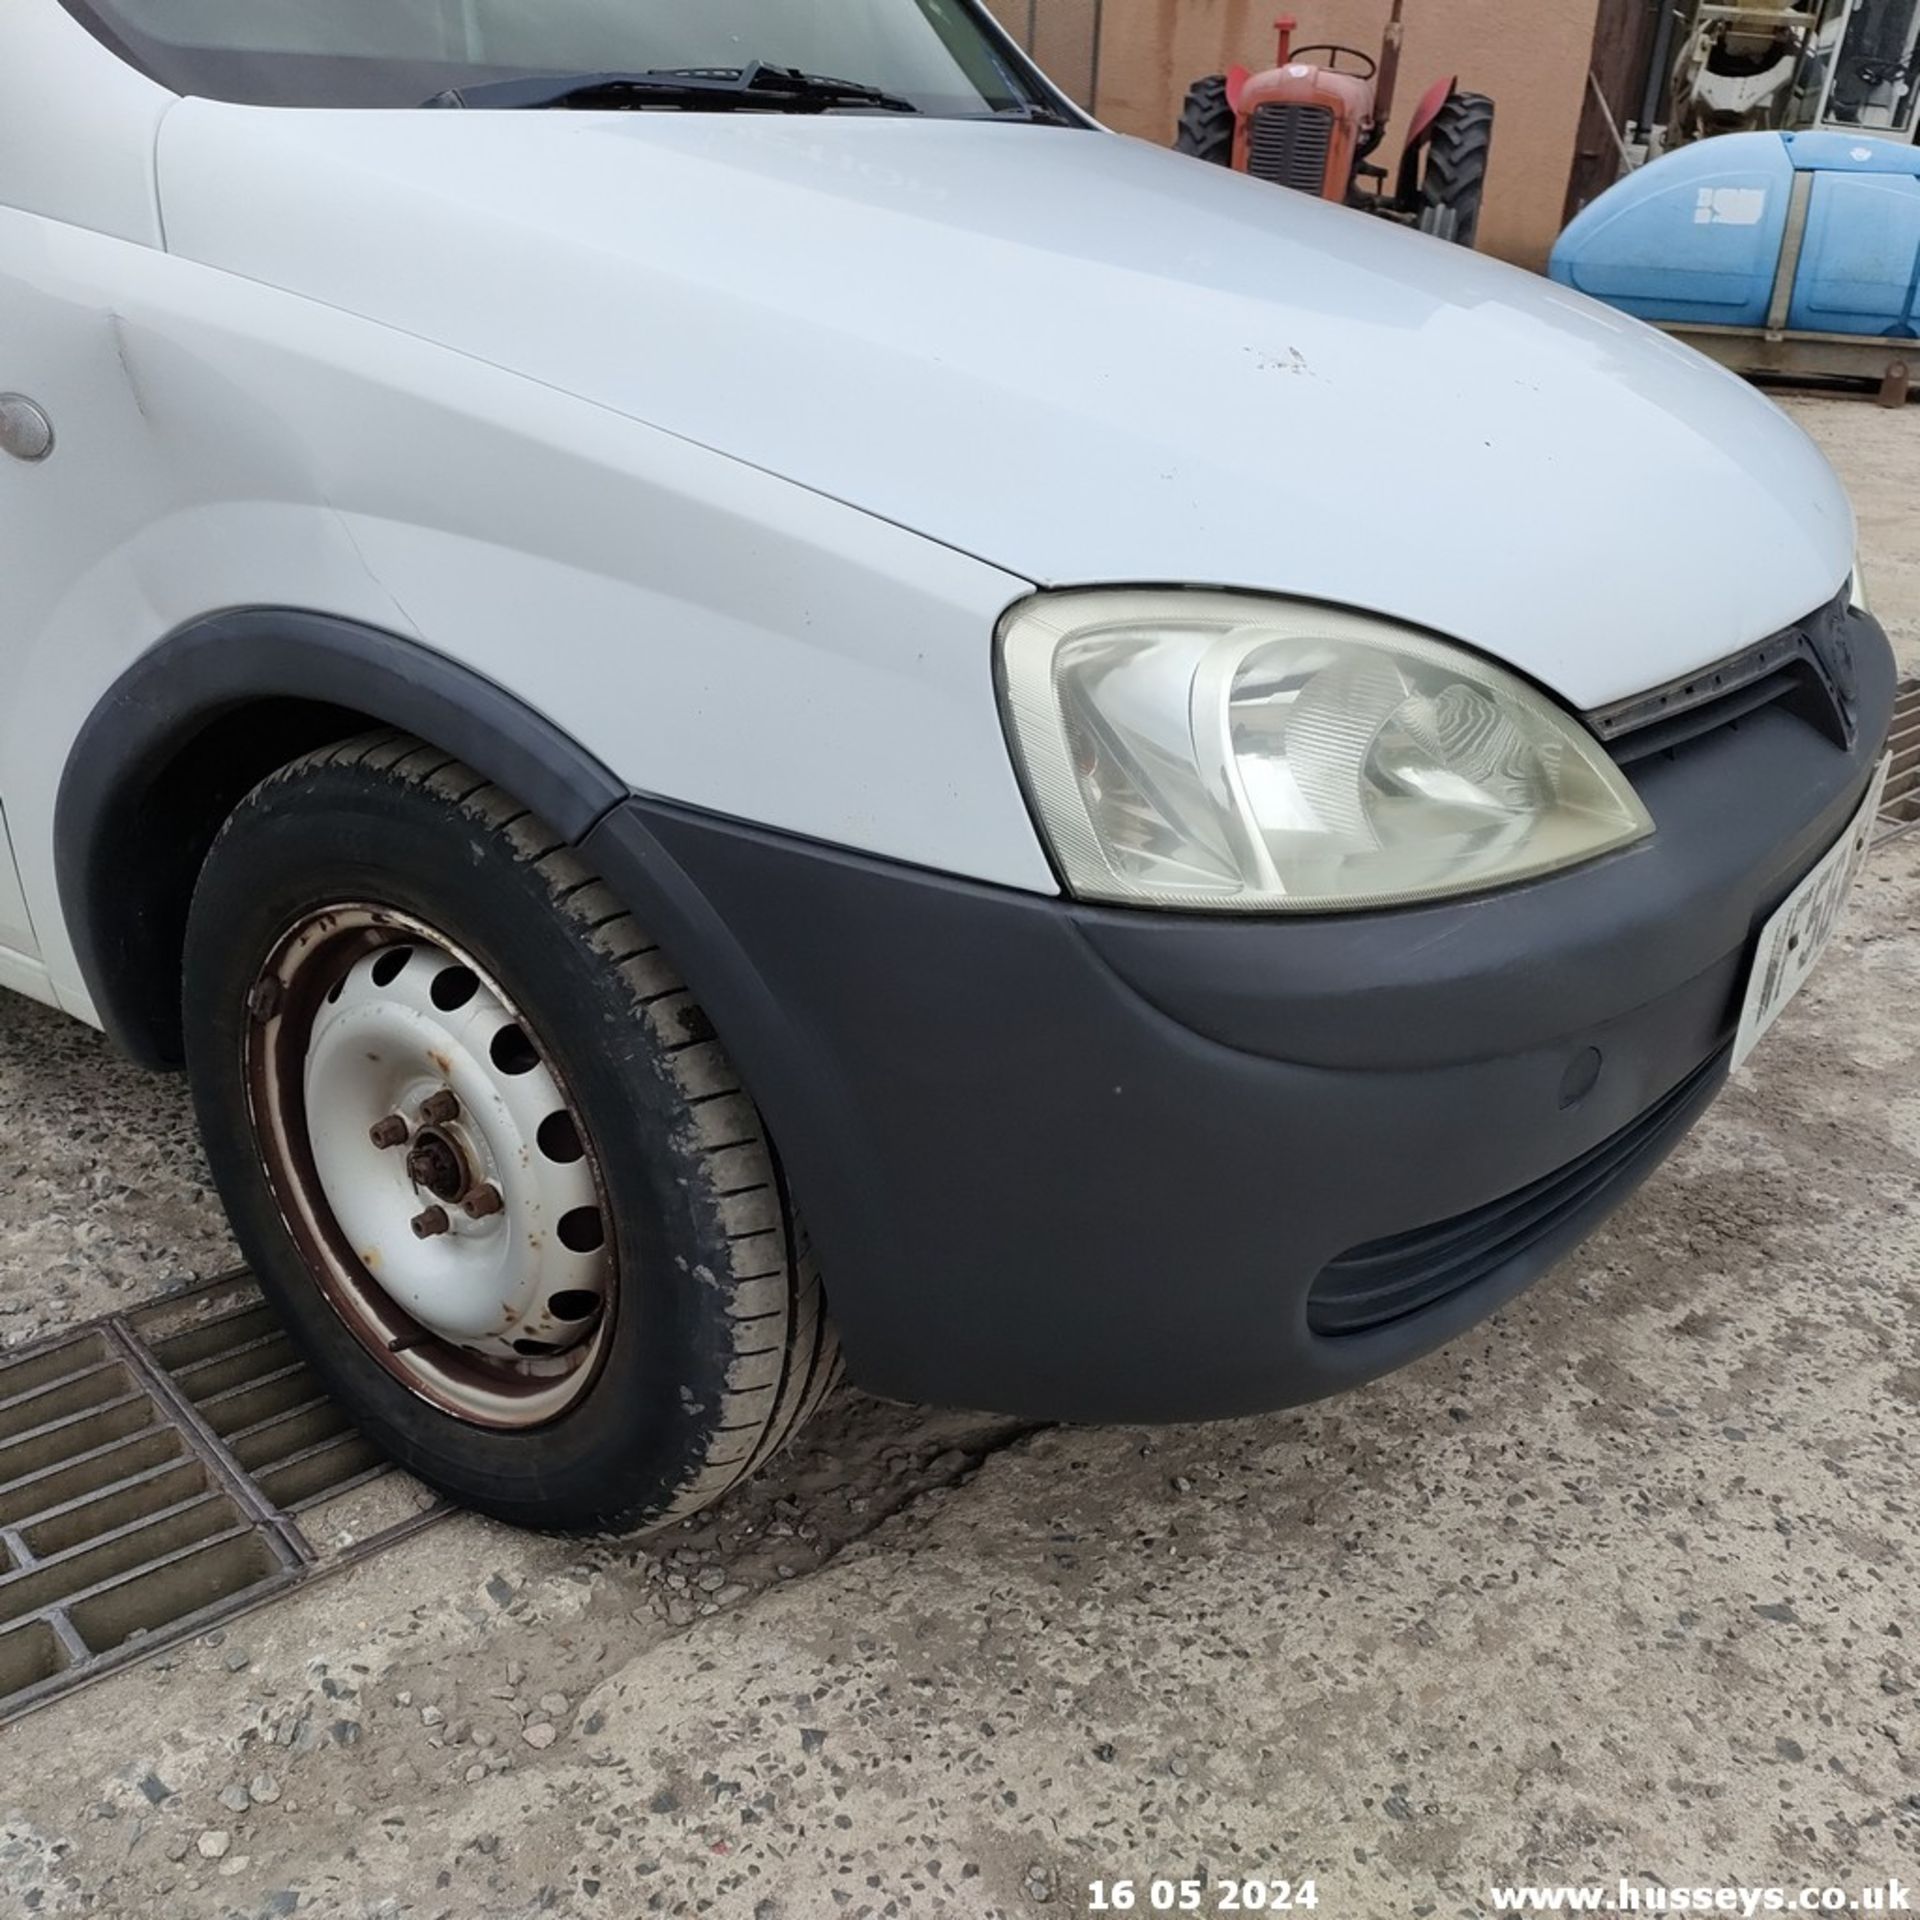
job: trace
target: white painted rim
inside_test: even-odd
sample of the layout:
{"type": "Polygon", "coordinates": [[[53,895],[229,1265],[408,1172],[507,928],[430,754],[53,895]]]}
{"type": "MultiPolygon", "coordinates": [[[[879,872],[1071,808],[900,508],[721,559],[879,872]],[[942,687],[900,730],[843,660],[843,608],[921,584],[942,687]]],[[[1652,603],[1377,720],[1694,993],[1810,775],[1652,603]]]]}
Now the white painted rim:
{"type": "Polygon", "coordinates": [[[438,1407],[485,1426],[519,1428],[551,1421],[592,1385],[614,1313],[618,1269],[603,1184],[583,1125],[535,1033],[495,981],[453,942],[409,917],[370,907],[335,907],[312,916],[283,941],[262,980],[274,1013],[256,1025],[248,1066],[263,1154],[292,1229],[331,1304],[386,1371],[438,1407]]]}

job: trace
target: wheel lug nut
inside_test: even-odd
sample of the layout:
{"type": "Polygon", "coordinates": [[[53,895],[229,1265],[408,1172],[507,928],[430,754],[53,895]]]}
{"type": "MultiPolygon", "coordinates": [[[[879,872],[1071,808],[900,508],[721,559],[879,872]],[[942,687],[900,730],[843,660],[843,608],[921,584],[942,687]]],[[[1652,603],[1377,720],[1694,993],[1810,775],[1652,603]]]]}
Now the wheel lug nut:
{"type": "Polygon", "coordinates": [[[458,1100],[450,1090],[442,1089],[429,1097],[420,1107],[420,1117],[425,1124],[432,1126],[444,1125],[455,1119],[460,1112],[458,1100]]]}
{"type": "Polygon", "coordinates": [[[487,1218],[500,1213],[504,1207],[504,1200],[498,1189],[490,1183],[479,1187],[469,1194],[464,1202],[463,1209],[469,1218],[477,1220],[487,1218]]]}
{"type": "Polygon", "coordinates": [[[444,1207],[436,1205],[427,1208],[412,1220],[411,1225],[414,1236],[423,1240],[447,1233],[451,1227],[451,1220],[444,1207]]]}
{"type": "Polygon", "coordinates": [[[409,1126],[401,1116],[394,1114],[379,1120],[370,1130],[370,1139],[377,1148],[385,1151],[405,1144],[410,1134],[409,1126]]]}

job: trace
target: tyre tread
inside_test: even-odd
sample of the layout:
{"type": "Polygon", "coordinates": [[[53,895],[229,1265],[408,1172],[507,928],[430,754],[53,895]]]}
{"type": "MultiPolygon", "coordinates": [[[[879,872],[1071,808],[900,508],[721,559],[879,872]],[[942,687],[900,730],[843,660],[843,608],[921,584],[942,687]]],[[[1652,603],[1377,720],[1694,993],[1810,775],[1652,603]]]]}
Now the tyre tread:
{"type": "Polygon", "coordinates": [[[1186,96],[1176,130],[1175,149],[1181,153],[1212,164],[1232,167],[1237,133],[1237,116],[1228,96],[1228,82],[1224,75],[1211,75],[1195,82],[1186,96]]]}
{"type": "Polygon", "coordinates": [[[1496,114],[1495,102],[1486,95],[1459,91],[1442,108],[1429,140],[1421,187],[1422,206],[1431,211],[1451,209],[1459,219],[1454,238],[1470,250],[1476,243],[1490,162],[1496,114]]]}
{"type": "Polygon", "coordinates": [[[839,1348],[809,1241],[789,1199],[764,1122],[701,1008],[659,947],[599,876],[534,813],[460,761],[397,729],[380,729],[316,750],[267,777],[242,806],[325,768],[359,768],[420,789],[465,814],[480,832],[503,840],[514,857],[535,869],[554,907],[619,982],[687,1109],[686,1144],[699,1161],[728,1257],[723,1312],[732,1346],[719,1403],[705,1411],[704,1447],[676,1492],[641,1511],[608,1511],[597,1523],[609,1531],[662,1527],[697,1513],[755,1472],[794,1438],[841,1373],[839,1348]]]}

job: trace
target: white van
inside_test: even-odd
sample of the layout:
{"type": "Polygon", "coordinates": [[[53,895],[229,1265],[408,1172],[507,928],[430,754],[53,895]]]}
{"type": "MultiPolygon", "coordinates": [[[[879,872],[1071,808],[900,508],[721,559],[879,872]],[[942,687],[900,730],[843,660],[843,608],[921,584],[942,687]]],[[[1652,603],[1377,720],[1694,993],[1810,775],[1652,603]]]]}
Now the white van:
{"type": "Polygon", "coordinates": [[[1102,131],[1048,85],[974,0],[6,0],[0,20],[0,982],[102,1025],[137,1060],[190,1072],[210,1162],[246,1256],[311,1360],[371,1435],[436,1486],[514,1521],[574,1528],[652,1525],[708,1502],[782,1444],[844,1364],[871,1391],[1053,1418],[1126,1421],[1246,1413],[1342,1389],[1452,1336],[1542,1273],[1671,1148],[1804,975],[1844,896],[1873,799],[1895,676],[1886,639],[1858,600],[1850,507],[1812,445],[1763,399],[1637,324],[1462,250],[1102,131]]]}

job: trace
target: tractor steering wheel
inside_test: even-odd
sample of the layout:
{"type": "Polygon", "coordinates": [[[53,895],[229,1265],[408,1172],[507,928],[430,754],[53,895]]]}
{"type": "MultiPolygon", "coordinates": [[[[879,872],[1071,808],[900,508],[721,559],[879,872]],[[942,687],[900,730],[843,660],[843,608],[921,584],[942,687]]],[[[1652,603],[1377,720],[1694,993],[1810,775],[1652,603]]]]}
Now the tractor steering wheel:
{"type": "Polygon", "coordinates": [[[1294,50],[1290,53],[1288,64],[1323,64],[1334,73],[1349,73],[1363,80],[1372,80],[1378,74],[1378,60],[1365,51],[1348,46],[1328,44],[1311,46],[1294,50]],[[1341,67],[1342,58],[1357,63],[1357,67],[1341,67]],[[1312,58],[1316,55],[1326,56],[1324,61],[1316,63],[1312,58]]]}

